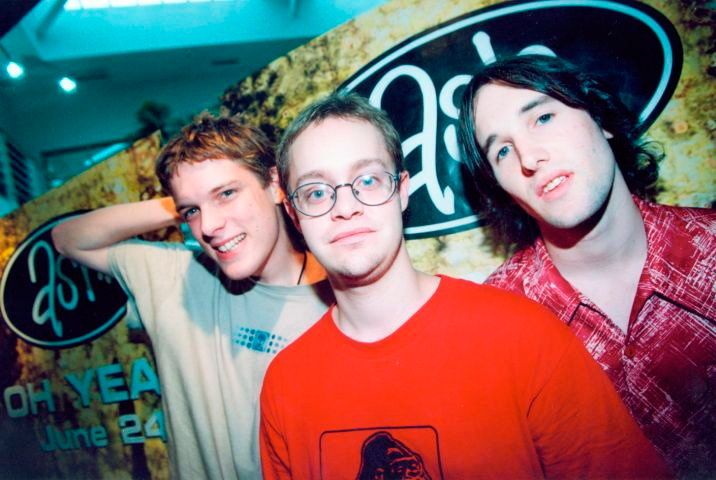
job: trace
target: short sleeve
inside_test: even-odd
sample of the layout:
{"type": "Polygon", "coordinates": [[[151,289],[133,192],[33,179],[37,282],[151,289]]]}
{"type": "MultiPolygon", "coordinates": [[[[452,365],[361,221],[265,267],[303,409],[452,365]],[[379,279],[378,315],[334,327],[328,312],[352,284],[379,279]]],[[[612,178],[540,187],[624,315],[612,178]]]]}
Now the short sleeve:
{"type": "Polygon", "coordinates": [[[264,480],[285,479],[291,479],[291,472],[287,442],[280,428],[277,414],[281,396],[276,391],[277,379],[278,371],[271,365],[265,376],[260,398],[260,430],[259,434],[261,463],[264,480]]]}
{"type": "Polygon", "coordinates": [[[127,295],[132,315],[140,319],[142,323],[151,335],[154,328],[153,321],[153,312],[161,302],[170,297],[176,290],[176,283],[182,281],[182,272],[186,272],[186,266],[192,259],[193,253],[181,244],[158,242],[150,242],[139,240],[128,240],[110,247],[108,256],[110,271],[127,295]]]}
{"type": "Polygon", "coordinates": [[[535,397],[528,411],[528,422],[546,478],[667,478],[671,476],[665,464],[632,419],[606,375],[577,339],[572,337],[564,353],[551,374],[535,397]]]}

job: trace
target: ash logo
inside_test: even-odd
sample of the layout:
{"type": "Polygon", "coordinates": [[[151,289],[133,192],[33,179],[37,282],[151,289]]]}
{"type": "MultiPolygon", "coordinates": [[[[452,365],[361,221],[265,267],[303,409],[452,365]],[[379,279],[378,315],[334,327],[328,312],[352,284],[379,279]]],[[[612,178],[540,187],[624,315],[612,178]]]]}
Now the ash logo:
{"type": "Polygon", "coordinates": [[[70,215],[66,215],[51,220],[33,231],[17,248],[6,266],[0,285],[0,307],[4,320],[11,330],[28,343],[41,347],[51,349],[67,348],[84,343],[103,334],[126,314],[127,297],[112,276],[92,270],[59,254],[54,248],[51,236],[51,229],[70,215]]]}
{"type": "Polygon", "coordinates": [[[410,205],[405,227],[406,238],[430,237],[475,228],[480,222],[470,205],[473,186],[465,179],[457,141],[458,108],[464,87],[481,66],[510,55],[541,54],[563,57],[601,77],[621,94],[624,103],[638,114],[644,131],[664,108],[675,88],[681,70],[682,54],[679,38],[674,28],[662,14],[647,5],[629,1],[587,0],[543,0],[505,3],[473,12],[415,36],[385,53],[345,82],[340,88],[358,92],[389,114],[401,136],[403,150],[410,175],[410,205]]]}

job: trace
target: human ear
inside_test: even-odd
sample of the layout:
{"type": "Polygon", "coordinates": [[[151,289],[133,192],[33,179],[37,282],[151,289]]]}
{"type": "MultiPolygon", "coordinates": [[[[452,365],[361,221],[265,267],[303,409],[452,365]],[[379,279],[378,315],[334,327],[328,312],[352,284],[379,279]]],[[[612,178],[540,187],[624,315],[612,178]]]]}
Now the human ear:
{"type": "Polygon", "coordinates": [[[270,191],[273,200],[275,204],[281,204],[285,199],[285,193],[280,185],[277,169],[275,166],[270,168],[269,172],[270,174],[270,178],[269,183],[267,187],[270,191]]]}
{"type": "Polygon", "coordinates": [[[399,173],[399,184],[398,189],[399,197],[401,205],[401,211],[405,211],[407,209],[409,200],[409,173],[406,169],[399,173]]]}
{"type": "Polygon", "coordinates": [[[299,221],[296,212],[288,199],[284,196],[282,202],[285,210],[292,221],[297,230],[302,233],[299,221]]]}

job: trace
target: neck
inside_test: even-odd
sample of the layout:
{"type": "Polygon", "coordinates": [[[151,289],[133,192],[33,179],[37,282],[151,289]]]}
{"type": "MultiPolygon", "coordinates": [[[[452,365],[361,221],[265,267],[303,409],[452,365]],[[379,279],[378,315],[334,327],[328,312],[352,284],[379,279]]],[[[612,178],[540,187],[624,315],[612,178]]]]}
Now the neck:
{"type": "Polygon", "coordinates": [[[296,285],[300,275],[302,278],[300,283],[305,283],[308,276],[305,271],[301,276],[304,259],[304,253],[299,251],[294,247],[288,234],[286,228],[282,215],[278,214],[278,236],[269,256],[257,277],[260,282],[272,285],[278,285],[291,286],[296,285]]]}
{"type": "MultiPolygon", "coordinates": [[[[615,178],[615,184],[606,203],[594,218],[577,228],[568,230],[540,228],[548,252],[557,269],[568,279],[572,276],[588,275],[596,280],[600,273],[607,272],[611,275],[617,272],[627,272],[624,266],[628,264],[641,267],[646,257],[647,246],[646,235],[642,217],[630,194],[622,176],[615,178]]],[[[629,269],[632,273],[635,268],[629,269]]]]}
{"type": "Polygon", "coordinates": [[[350,338],[364,342],[373,342],[385,338],[405,323],[414,313],[420,309],[434,292],[439,282],[438,278],[415,270],[410,261],[404,241],[392,265],[379,277],[366,283],[359,283],[329,276],[334,292],[337,305],[334,311],[334,319],[339,329],[350,338]]]}

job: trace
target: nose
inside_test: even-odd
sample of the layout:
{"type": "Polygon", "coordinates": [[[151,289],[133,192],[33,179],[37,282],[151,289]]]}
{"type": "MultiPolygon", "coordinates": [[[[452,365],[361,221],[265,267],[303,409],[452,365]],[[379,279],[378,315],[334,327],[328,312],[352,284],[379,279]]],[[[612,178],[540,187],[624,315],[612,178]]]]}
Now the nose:
{"type": "Polygon", "coordinates": [[[226,219],[221,210],[221,209],[209,206],[206,206],[201,209],[201,232],[204,237],[210,237],[215,236],[218,231],[225,226],[226,219]]]}
{"type": "Polygon", "coordinates": [[[528,176],[532,175],[539,169],[541,165],[549,160],[549,155],[546,148],[541,143],[523,140],[519,145],[516,145],[523,173],[528,176]]]}
{"type": "Polygon", "coordinates": [[[331,211],[332,218],[336,219],[340,218],[344,219],[348,219],[363,212],[363,204],[359,202],[353,193],[351,184],[343,184],[335,187],[336,195],[335,205],[331,211]],[[342,188],[344,191],[340,192],[342,188]]]}

